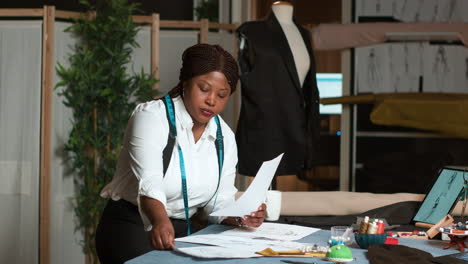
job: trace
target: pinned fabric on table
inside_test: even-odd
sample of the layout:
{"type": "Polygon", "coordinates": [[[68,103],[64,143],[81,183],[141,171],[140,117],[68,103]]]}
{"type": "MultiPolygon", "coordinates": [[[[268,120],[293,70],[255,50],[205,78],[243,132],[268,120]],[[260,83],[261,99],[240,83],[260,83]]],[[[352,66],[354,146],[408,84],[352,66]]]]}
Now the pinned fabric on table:
{"type": "Polygon", "coordinates": [[[369,247],[367,255],[370,264],[383,264],[394,263],[417,264],[433,264],[432,260],[435,259],[430,253],[417,249],[401,245],[373,245],[369,247]]]}

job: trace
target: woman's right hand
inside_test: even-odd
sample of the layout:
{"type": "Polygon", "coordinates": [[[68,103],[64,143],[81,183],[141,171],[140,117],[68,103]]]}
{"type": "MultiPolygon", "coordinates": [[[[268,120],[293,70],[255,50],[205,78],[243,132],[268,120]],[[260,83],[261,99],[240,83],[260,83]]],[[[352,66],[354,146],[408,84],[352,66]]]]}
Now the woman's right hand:
{"type": "Polygon", "coordinates": [[[157,250],[169,250],[174,248],[174,237],[175,235],[174,228],[166,212],[164,205],[158,200],[144,196],[140,196],[140,204],[143,210],[152,224],[152,228],[150,232],[150,241],[153,248],[157,250]]]}
{"type": "Polygon", "coordinates": [[[174,248],[174,229],[172,224],[170,220],[166,216],[166,219],[159,219],[158,223],[153,224],[150,234],[151,244],[154,249],[159,250],[169,250],[174,248]]]}

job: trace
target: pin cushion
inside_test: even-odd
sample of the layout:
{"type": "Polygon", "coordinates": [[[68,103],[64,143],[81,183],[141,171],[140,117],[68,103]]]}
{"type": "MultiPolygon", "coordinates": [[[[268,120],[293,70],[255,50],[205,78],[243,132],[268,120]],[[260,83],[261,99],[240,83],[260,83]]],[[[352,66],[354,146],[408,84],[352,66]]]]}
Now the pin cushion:
{"type": "Polygon", "coordinates": [[[336,246],[332,246],[326,256],[327,260],[333,262],[337,262],[341,263],[345,262],[349,262],[353,261],[353,256],[351,251],[347,246],[343,245],[334,245],[336,246]]]}

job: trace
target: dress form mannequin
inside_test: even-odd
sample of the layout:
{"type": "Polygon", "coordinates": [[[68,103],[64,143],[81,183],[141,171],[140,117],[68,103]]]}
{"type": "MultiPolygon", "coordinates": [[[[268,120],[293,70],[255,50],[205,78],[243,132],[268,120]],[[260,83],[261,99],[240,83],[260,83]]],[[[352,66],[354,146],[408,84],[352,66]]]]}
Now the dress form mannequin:
{"type": "Polygon", "coordinates": [[[293,6],[290,1],[275,1],[269,16],[263,20],[248,21],[239,26],[237,30],[239,41],[239,53],[238,57],[241,73],[241,107],[236,134],[236,140],[238,147],[238,173],[247,176],[255,176],[264,161],[273,159],[283,152],[284,155],[274,176],[293,175],[313,167],[320,161],[317,152],[320,132],[319,113],[319,96],[316,81],[316,73],[310,39],[310,32],[296,23],[293,18],[293,6]]]}
{"type": "Polygon", "coordinates": [[[272,6],[272,11],[276,17],[285,35],[294,58],[294,60],[300,83],[301,87],[309,70],[310,64],[310,60],[308,52],[302,37],[298,29],[294,23],[293,18],[293,6],[290,2],[284,1],[275,1],[272,6]]]}

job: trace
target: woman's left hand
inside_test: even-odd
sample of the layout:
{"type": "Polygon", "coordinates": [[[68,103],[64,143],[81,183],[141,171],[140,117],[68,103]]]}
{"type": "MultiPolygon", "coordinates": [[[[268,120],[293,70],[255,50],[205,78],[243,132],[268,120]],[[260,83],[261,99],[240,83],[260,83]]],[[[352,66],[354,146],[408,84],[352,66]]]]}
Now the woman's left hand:
{"type": "Polygon", "coordinates": [[[245,217],[240,220],[247,226],[252,227],[259,227],[263,222],[265,218],[266,210],[266,204],[264,203],[262,203],[259,207],[257,211],[253,212],[249,215],[243,216],[245,217]]]}

